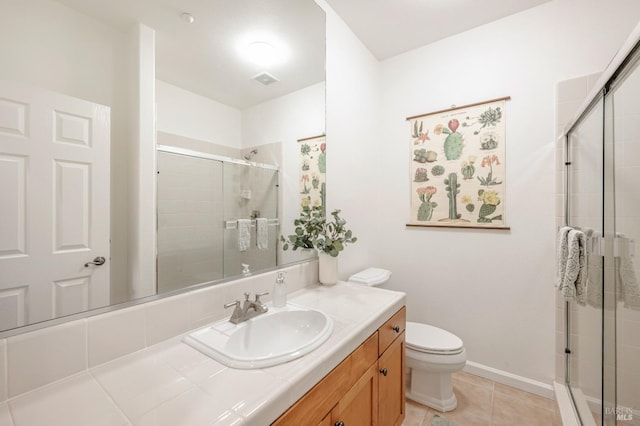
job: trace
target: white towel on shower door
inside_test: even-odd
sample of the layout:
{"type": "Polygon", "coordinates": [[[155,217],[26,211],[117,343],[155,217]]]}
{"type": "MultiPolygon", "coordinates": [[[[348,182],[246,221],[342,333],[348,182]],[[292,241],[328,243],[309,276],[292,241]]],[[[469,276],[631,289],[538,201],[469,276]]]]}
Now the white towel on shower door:
{"type": "Polygon", "coordinates": [[[601,254],[600,250],[595,248],[600,244],[601,236],[600,232],[588,229],[586,232],[589,249],[587,251],[587,285],[586,289],[587,293],[587,303],[594,308],[601,308],[603,304],[603,266],[604,258],[601,254]]]}
{"type": "Polygon", "coordinates": [[[256,241],[258,249],[263,250],[268,250],[268,218],[256,218],[256,241]]]}
{"type": "Polygon", "coordinates": [[[567,254],[564,274],[559,285],[559,289],[562,295],[567,299],[575,299],[580,305],[586,305],[586,280],[587,276],[586,251],[586,235],[581,231],[571,229],[567,236],[567,254]]]}
{"type": "Polygon", "coordinates": [[[557,254],[556,265],[557,270],[555,286],[559,289],[562,287],[562,283],[565,273],[568,254],[568,234],[573,228],[566,226],[560,228],[558,232],[557,250],[557,254]]]}
{"type": "Polygon", "coordinates": [[[250,231],[251,227],[251,219],[237,219],[238,237],[238,248],[240,252],[246,251],[249,248],[251,237],[250,231]]]}
{"type": "Polygon", "coordinates": [[[619,301],[623,303],[623,307],[629,309],[640,310],[640,287],[636,277],[635,268],[631,258],[631,249],[630,245],[634,243],[627,238],[618,234],[616,238],[619,242],[619,254],[615,257],[616,285],[616,291],[619,301]]]}

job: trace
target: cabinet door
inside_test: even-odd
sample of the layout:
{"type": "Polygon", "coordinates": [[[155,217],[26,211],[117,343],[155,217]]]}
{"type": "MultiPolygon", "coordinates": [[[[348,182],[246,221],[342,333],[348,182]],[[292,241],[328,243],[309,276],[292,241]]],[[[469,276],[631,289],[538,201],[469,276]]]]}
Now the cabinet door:
{"type": "Polygon", "coordinates": [[[322,420],[318,425],[319,426],[333,426],[332,419],[332,414],[330,413],[328,413],[322,420]]]}
{"type": "Polygon", "coordinates": [[[405,415],[404,372],[405,367],[404,360],[404,354],[405,350],[404,343],[405,334],[403,332],[388,348],[379,359],[378,366],[378,373],[379,377],[378,386],[378,401],[379,406],[378,417],[378,424],[386,426],[400,425],[404,419],[405,415]]]}
{"type": "Polygon", "coordinates": [[[340,400],[336,406],[332,411],[332,425],[357,426],[370,426],[377,425],[378,411],[378,400],[377,396],[378,384],[378,378],[377,363],[373,363],[367,371],[358,381],[340,400]]]}

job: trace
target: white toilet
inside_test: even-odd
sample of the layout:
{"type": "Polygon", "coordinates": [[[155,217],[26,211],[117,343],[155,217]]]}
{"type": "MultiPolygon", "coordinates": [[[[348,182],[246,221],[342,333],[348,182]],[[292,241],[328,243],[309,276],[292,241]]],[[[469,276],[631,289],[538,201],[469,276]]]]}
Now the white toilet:
{"type": "MultiPolygon", "coordinates": [[[[443,412],[450,411],[456,408],[457,401],[453,392],[452,373],[462,370],[466,362],[466,353],[461,339],[453,334],[444,330],[430,325],[412,322],[407,322],[405,336],[405,362],[406,368],[405,391],[406,397],[410,399],[443,412]]],[[[370,268],[351,276],[348,282],[376,286],[388,281],[391,273],[382,269],[370,268]]]]}
{"type": "Polygon", "coordinates": [[[453,392],[452,379],[452,373],[463,369],[466,362],[466,353],[461,339],[449,332],[430,325],[411,322],[407,322],[406,327],[405,339],[406,389],[405,393],[407,398],[444,412],[456,409],[457,401],[453,392]]]}

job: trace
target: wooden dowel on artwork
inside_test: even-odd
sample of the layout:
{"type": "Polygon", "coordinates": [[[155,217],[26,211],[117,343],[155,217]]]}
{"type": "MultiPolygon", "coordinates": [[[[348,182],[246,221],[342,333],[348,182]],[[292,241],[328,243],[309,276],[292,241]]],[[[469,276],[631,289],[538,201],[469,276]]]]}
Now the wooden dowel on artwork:
{"type": "Polygon", "coordinates": [[[406,121],[412,120],[418,118],[440,113],[458,110],[459,109],[463,109],[481,105],[501,101],[507,101],[511,99],[510,95],[505,97],[498,98],[486,101],[460,106],[454,106],[450,108],[423,114],[407,117],[406,121]]]}
{"type": "Polygon", "coordinates": [[[487,230],[485,229],[502,230],[510,230],[511,228],[507,226],[477,226],[471,225],[467,226],[463,225],[438,225],[416,224],[409,224],[404,225],[407,227],[427,228],[454,228],[465,229],[463,228],[470,229],[480,229],[487,230]]]}
{"type": "Polygon", "coordinates": [[[321,135],[314,136],[300,139],[297,140],[297,142],[301,142],[309,140],[316,139],[321,137],[325,137],[326,136],[325,134],[321,134],[321,135]]]}

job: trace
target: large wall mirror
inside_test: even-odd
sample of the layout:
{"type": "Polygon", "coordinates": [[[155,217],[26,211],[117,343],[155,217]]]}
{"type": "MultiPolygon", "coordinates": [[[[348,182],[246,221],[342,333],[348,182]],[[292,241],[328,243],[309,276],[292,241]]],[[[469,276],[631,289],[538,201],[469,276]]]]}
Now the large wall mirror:
{"type": "Polygon", "coordinates": [[[149,300],[200,285],[213,284],[306,259],[313,254],[280,250],[278,235],[290,233],[305,196],[301,192],[301,141],[318,140],[325,132],[325,13],[313,0],[13,0],[3,2],[0,25],[0,334],[14,334],[20,327],[132,301],[149,300]]]}

